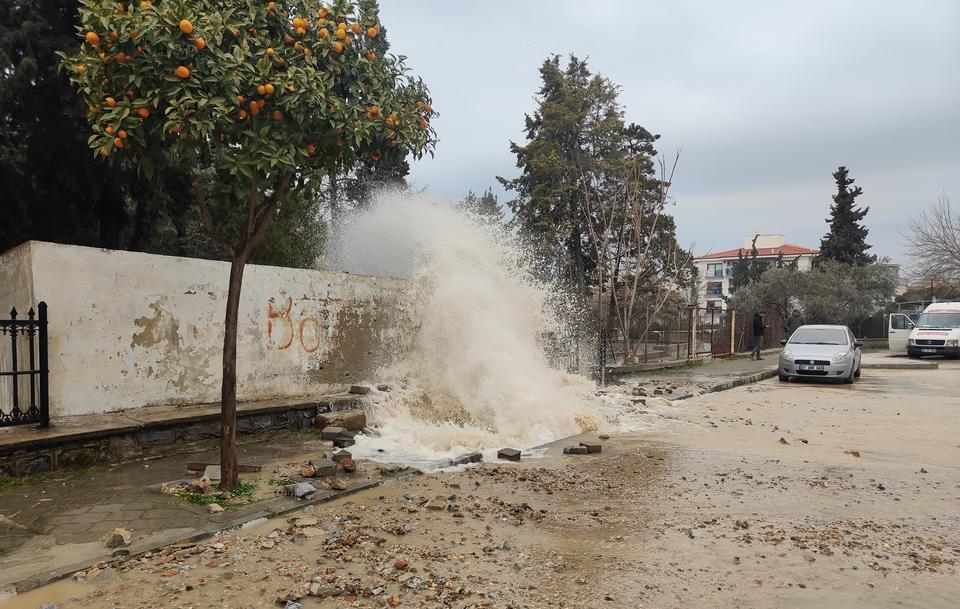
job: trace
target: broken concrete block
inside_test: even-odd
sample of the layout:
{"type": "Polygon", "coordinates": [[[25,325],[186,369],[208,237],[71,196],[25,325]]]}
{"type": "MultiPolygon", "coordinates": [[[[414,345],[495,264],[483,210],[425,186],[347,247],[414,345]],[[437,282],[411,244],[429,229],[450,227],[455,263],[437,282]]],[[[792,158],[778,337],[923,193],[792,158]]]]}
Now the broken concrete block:
{"type": "Polygon", "coordinates": [[[386,384],[378,384],[377,387],[378,391],[386,392],[391,390],[390,386],[386,384]]]}
{"type": "Polygon", "coordinates": [[[287,485],[284,487],[286,494],[298,498],[302,498],[318,490],[310,483],[303,482],[287,485]]]}
{"type": "Polygon", "coordinates": [[[322,440],[334,440],[335,438],[343,436],[347,430],[342,427],[333,426],[329,426],[322,429],[321,436],[322,440]]]}
{"type": "Polygon", "coordinates": [[[224,508],[221,505],[214,503],[207,505],[208,512],[212,514],[224,512],[224,508]]]}
{"type": "Polygon", "coordinates": [[[372,391],[369,387],[361,385],[351,385],[349,392],[350,394],[363,395],[369,394],[372,391]]]}
{"type": "Polygon", "coordinates": [[[504,448],[499,450],[497,454],[498,458],[501,459],[513,461],[520,461],[521,457],[521,453],[519,450],[511,448],[504,448]]]}
{"type": "Polygon", "coordinates": [[[477,463],[482,462],[483,458],[481,452],[472,452],[453,458],[451,461],[452,465],[461,465],[471,463],[477,463]]]}
{"type": "Polygon", "coordinates": [[[563,453],[569,455],[584,455],[588,454],[588,448],[584,446],[568,446],[563,449],[563,453]]]}
{"type": "Polygon", "coordinates": [[[310,461],[310,465],[314,468],[314,475],[318,477],[324,477],[334,475],[337,470],[337,465],[333,460],[326,458],[316,459],[310,461]]]}
{"type": "Polygon", "coordinates": [[[349,451],[345,450],[340,450],[332,454],[332,459],[335,463],[339,463],[345,459],[352,459],[352,455],[349,451]]]}
{"type": "Polygon", "coordinates": [[[332,440],[334,446],[338,448],[346,448],[354,445],[356,441],[348,437],[338,436],[332,440]]]}
{"type": "Polygon", "coordinates": [[[602,445],[595,443],[589,443],[581,442],[579,447],[585,447],[590,454],[596,453],[600,453],[602,450],[602,445]]]}
{"type": "Polygon", "coordinates": [[[367,424],[366,416],[364,412],[356,410],[346,410],[329,413],[319,414],[314,418],[314,428],[321,429],[331,426],[341,427],[347,430],[362,430],[367,424]]]}
{"type": "Polygon", "coordinates": [[[221,469],[219,465],[207,465],[204,470],[202,478],[212,481],[217,481],[221,480],[221,469]]]}

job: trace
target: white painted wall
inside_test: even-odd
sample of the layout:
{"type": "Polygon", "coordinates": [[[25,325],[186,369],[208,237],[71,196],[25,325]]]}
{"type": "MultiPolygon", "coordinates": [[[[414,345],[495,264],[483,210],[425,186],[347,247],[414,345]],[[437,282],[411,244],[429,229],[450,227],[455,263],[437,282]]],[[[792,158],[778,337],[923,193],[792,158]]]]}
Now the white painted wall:
{"type": "MultiPolygon", "coordinates": [[[[51,416],[104,412],[150,405],[211,403],[219,400],[223,320],[229,263],[36,242],[29,242],[0,256],[0,307],[43,300],[49,305],[51,416]]],[[[401,280],[360,276],[323,271],[248,265],[244,276],[238,338],[238,395],[241,400],[294,397],[316,394],[334,385],[372,379],[374,369],[401,349],[409,326],[400,298],[406,283],[401,280]]]]}

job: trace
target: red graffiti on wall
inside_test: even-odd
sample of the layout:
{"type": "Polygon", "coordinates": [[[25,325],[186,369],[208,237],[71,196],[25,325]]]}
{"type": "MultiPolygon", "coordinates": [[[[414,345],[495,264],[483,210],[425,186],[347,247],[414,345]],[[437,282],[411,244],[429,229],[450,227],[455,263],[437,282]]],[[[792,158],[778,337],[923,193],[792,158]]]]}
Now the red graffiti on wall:
{"type": "Polygon", "coordinates": [[[316,351],[320,344],[321,336],[321,328],[320,323],[315,317],[307,316],[301,319],[299,326],[299,337],[302,348],[305,352],[310,353],[316,351]]]}
{"type": "Polygon", "coordinates": [[[279,327],[278,332],[283,332],[283,338],[276,338],[277,343],[276,348],[282,350],[290,347],[294,338],[294,331],[293,322],[291,318],[292,304],[292,297],[284,295],[286,299],[286,304],[285,308],[274,309],[275,298],[271,298],[268,303],[268,313],[267,334],[270,341],[274,340],[274,323],[279,327]]]}

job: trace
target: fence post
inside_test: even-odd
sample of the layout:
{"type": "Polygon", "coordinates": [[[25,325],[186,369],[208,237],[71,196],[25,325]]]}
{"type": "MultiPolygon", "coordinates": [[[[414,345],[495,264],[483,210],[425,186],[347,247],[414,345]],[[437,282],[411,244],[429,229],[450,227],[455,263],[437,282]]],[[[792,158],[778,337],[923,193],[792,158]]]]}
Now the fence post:
{"type": "Polygon", "coordinates": [[[735,346],[735,339],[736,317],[736,309],[730,309],[730,355],[734,355],[736,353],[735,346]]]}
{"type": "Polygon", "coordinates": [[[48,337],[47,304],[42,301],[38,304],[38,342],[39,372],[40,428],[48,428],[50,424],[49,406],[48,363],[48,337]]]}
{"type": "Polygon", "coordinates": [[[694,316],[695,308],[692,306],[688,306],[688,318],[687,341],[688,352],[687,359],[692,359],[693,351],[693,342],[695,330],[694,323],[694,316]]]}

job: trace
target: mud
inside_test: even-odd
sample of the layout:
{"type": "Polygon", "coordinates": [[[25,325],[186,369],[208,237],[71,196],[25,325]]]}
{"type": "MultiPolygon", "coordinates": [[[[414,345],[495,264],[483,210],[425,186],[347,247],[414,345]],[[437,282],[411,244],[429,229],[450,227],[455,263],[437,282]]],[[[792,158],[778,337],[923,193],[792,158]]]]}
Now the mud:
{"type": "Polygon", "coordinates": [[[864,371],[862,381],[852,387],[769,382],[680,402],[652,431],[623,433],[604,441],[602,454],[563,457],[560,442],[542,458],[516,464],[488,463],[476,468],[413,476],[304,513],[273,519],[196,545],[172,546],[154,555],[84,575],[86,583],[65,582],[1,602],[0,606],[30,609],[51,601],[63,608],[285,607],[292,600],[304,607],[745,607],[768,608],[795,607],[956,607],[960,592],[957,564],[960,559],[960,418],[960,367],[953,362],[936,371],[864,371]]]}

